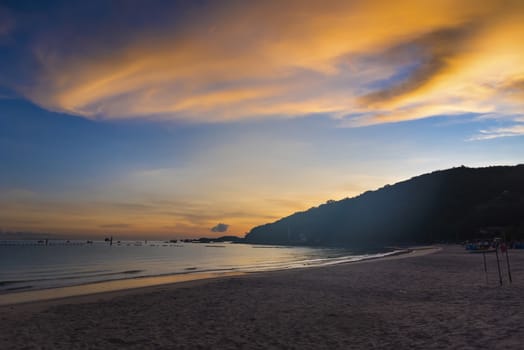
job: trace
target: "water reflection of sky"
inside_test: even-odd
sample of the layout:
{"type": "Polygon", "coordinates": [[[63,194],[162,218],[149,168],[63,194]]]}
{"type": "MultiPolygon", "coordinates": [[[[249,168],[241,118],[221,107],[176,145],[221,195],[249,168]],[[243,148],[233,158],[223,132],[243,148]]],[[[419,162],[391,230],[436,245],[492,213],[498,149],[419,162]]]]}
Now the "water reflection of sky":
{"type": "Polygon", "coordinates": [[[110,246],[106,243],[83,244],[73,241],[68,244],[54,242],[47,246],[41,244],[6,245],[0,246],[1,252],[0,291],[8,292],[75,285],[96,282],[121,279],[132,279],[139,277],[209,272],[243,271],[247,272],[291,268],[322,264],[350,254],[347,250],[300,247],[284,247],[256,246],[237,244],[169,244],[161,242],[148,242],[148,244],[127,242],[110,246]]]}

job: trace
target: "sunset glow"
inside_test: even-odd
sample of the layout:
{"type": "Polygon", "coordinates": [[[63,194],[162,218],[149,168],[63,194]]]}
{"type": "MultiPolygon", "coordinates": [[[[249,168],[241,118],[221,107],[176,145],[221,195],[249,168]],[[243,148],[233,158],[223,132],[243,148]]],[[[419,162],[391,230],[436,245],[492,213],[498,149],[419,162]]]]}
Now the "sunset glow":
{"type": "Polygon", "coordinates": [[[138,237],[182,237],[223,235],[209,230],[221,221],[229,225],[228,234],[241,235],[253,227],[330,200],[345,198],[428,171],[460,165],[477,166],[524,163],[524,1],[375,1],[205,1],[201,2],[127,1],[51,2],[29,9],[20,4],[0,5],[0,229],[6,231],[50,232],[86,236],[111,234],[138,237]]]}

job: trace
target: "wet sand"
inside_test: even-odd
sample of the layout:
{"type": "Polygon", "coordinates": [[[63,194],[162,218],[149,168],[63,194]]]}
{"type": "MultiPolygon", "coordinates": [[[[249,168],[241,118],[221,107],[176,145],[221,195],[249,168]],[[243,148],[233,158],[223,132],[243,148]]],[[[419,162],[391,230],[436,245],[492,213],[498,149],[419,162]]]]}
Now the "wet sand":
{"type": "Polygon", "coordinates": [[[196,281],[56,300],[0,307],[0,349],[240,349],[366,349],[370,348],[391,349],[521,349],[524,338],[524,251],[510,251],[514,284],[508,284],[505,261],[502,265],[504,285],[500,288],[494,254],[487,254],[488,280],[486,284],[481,254],[467,254],[459,247],[443,247],[437,251],[430,249],[383,259],[333,266],[274,272],[196,281]]]}

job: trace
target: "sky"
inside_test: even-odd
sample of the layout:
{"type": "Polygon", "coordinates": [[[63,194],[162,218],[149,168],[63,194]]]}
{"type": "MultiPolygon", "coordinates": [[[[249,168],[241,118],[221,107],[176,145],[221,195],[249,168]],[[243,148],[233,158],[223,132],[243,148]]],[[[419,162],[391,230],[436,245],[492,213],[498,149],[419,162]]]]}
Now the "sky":
{"type": "Polygon", "coordinates": [[[431,171],[464,165],[473,167],[524,164],[524,1],[479,0],[449,1],[376,0],[272,1],[101,1],[50,1],[0,0],[0,231],[48,232],[74,237],[182,238],[231,234],[241,236],[254,227],[333,199],[338,200],[431,171]]]}

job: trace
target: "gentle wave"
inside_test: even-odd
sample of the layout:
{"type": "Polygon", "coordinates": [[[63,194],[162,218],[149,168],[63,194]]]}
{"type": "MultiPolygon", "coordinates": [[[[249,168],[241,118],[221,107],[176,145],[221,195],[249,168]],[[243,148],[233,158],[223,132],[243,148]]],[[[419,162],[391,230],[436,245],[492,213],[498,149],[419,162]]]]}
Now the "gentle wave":
{"type": "Polygon", "coordinates": [[[127,270],[129,271],[124,271],[104,273],[94,274],[79,273],[79,275],[57,276],[45,278],[26,280],[0,281],[0,286],[18,283],[40,282],[45,281],[49,281],[70,280],[87,278],[96,277],[100,277],[118,275],[123,275],[134,274],[142,272],[144,270],[127,270]]]}
{"type": "Polygon", "coordinates": [[[0,272],[0,294],[11,293],[19,291],[53,288],[129,279],[208,273],[240,272],[244,273],[324,266],[376,258],[398,253],[398,251],[383,252],[376,254],[356,254],[344,249],[270,246],[257,246],[238,244],[207,245],[195,244],[176,245],[177,249],[171,249],[173,245],[160,246],[153,242],[148,245],[123,245],[110,247],[106,244],[38,246],[15,244],[1,247],[0,257],[3,268],[0,272]],[[211,247],[223,249],[207,249],[211,247]]]}

